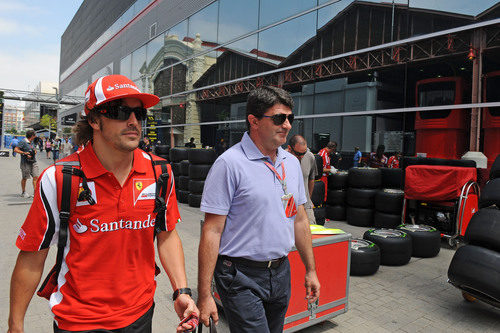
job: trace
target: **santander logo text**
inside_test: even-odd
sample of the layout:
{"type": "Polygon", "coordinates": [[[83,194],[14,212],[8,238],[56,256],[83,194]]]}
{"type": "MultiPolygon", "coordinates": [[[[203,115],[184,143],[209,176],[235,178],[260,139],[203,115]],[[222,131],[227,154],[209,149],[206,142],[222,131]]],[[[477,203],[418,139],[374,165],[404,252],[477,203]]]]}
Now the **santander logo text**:
{"type": "Polygon", "coordinates": [[[147,219],[143,220],[138,220],[136,221],[120,219],[119,221],[105,222],[101,222],[97,219],[92,219],[90,222],[90,231],[94,233],[101,232],[109,232],[116,231],[124,229],[136,230],[149,228],[153,228],[155,224],[155,218],[151,219],[151,214],[148,214],[147,219]]]}

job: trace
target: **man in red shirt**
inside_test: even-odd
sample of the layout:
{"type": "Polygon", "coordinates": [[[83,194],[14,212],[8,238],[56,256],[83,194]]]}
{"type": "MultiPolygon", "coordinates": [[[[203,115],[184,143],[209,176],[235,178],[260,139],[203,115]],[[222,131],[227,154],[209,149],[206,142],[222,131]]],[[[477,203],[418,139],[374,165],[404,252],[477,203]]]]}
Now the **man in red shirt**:
{"type": "Polygon", "coordinates": [[[388,168],[399,168],[399,162],[401,158],[401,154],[402,153],[398,152],[396,154],[390,157],[387,164],[388,168]]]}
{"type": "MultiPolygon", "coordinates": [[[[328,142],[327,146],[319,151],[318,155],[322,157],[323,161],[323,171],[321,179],[321,181],[323,181],[325,185],[325,200],[326,202],[327,191],[328,175],[332,172],[331,161],[330,155],[335,151],[336,147],[336,143],[334,142],[328,142]]],[[[334,168],[333,167],[333,171],[336,172],[334,168]]],[[[320,172],[320,170],[317,171],[320,172]]]]}
{"type": "MultiPolygon", "coordinates": [[[[161,159],[148,154],[137,148],[141,137],[141,120],[146,119],[146,109],[160,102],[158,96],[141,93],[132,81],[121,75],[109,75],[98,79],[87,88],[82,120],[76,126],[77,143],[86,147],[61,161],[81,165],[92,199],[82,200],[77,193],[72,192],[70,216],[68,223],[68,236],[56,287],[51,291],[49,303],[54,316],[54,332],[94,332],[98,330],[108,332],[151,332],[154,294],[156,288],[154,234],[157,229],[157,249],[162,266],[167,273],[174,291],[174,307],[180,319],[199,313],[187,287],[182,244],[175,227],[180,220],[171,168],[167,166],[168,184],[164,199],[166,210],[155,213],[156,183],[157,176],[154,171],[152,161],[161,159]]],[[[9,322],[9,332],[22,332],[25,313],[41,277],[49,246],[57,243],[60,226],[59,212],[62,193],[62,171],[53,164],[43,172],[38,183],[33,203],[18,236],[16,244],[20,251],[12,276],[9,322]]],[[[191,324],[184,324],[178,331],[193,328],[191,324]]],[[[79,190],[84,187],[82,177],[79,190]]]]}

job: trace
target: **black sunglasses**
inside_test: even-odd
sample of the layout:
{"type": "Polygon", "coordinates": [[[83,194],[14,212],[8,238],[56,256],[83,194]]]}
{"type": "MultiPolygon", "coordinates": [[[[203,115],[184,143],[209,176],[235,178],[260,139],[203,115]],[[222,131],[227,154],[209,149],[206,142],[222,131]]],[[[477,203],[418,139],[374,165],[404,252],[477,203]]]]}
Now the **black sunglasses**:
{"type": "Polygon", "coordinates": [[[271,118],[272,122],[273,120],[274,125],[282,125],[285,121],[287,118],[291,126],[294,120],[294,114],[286,114],[282,113],[280,114],[276,114],[272,116],[268,116],[264,115],[261,117],[271,118]]]}
{"type": "Polygon", "coordinates": [[[307,150],[306,151],[301,153],[296,151],[292,146],[291,149],[294,155],[298,156],[302,156],[306,154],[307,150]]]}
{"type": "Polygon", "coordinates": [[[122,120],[120,121],[128,120],[133,111],[137,120],[140,121],[146,120],[147,112],[146,108],[142,107],[138,107],[132,108],[127,106],[121,105],[117,105],[115,106],[107,106],[99,110],[100,114],[110,119],[117,120],[122,120]]]}

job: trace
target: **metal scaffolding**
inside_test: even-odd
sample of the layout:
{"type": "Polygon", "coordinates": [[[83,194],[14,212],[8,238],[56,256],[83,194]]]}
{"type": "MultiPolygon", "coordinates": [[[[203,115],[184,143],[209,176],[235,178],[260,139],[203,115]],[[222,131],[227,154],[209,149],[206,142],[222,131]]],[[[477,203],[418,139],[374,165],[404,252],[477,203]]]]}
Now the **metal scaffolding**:
{"type": "Polygon", "coordinates": [[[0,88],[0,91],[4,92],[3,99],[23,101],[32,102],[47,103],[67,105],[76,105],[84,103],[84,97],[64,95],[59,98],[57,94],[42,93],[40,92],[26,91],[10,89],[6,89],[0,88]]]}

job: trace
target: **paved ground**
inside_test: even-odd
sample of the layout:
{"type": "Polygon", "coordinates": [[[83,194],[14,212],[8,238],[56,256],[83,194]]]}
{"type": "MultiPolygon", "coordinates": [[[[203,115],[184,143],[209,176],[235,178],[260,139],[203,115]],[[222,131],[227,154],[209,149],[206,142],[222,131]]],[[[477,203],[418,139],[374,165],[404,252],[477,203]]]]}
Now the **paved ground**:
{"type": "MultiPolygon", "coordinates": [[[[399,267],[382,266],[375,275],[367,277],[351,277],[350,282],[349,311],[329,321],[304,330],[305,332],[500,332],[500,310],[478,302],[469,304],[463,300],[459,291],[447,283],[446,273],[454,251],[443,245],[440,253],[436,258],[424,259],[413,258],[409,264],[399,267]]],[[[19,229],[29,209],[30,200],[20,199],[20,175],[18,158],[0,158],[0,224],[4,227],[0,236],[0,313],[0,331],[5,332],[7,328],[10,277],[18,251],[14,244],[19,229]]],[[[196,287],[197,265],[197,249],[199,237],[199,223],[202,216],[199,210],[180,204],[183,221],[178,227],[183,242],[186,255],[186,266],[190,287],[196,287]]],[[[165,273],[159,276],[153,332],[171,332],[178,321],[174,312],[171,300],[171,290],[165,273]]],[[[51,332],[51,317],[46,300],[34,296],[28,311],[25,322],[26,333],[40,333],[51,332]]],[[[360,237],[366,229],[348,225],[343,222],[327,222],[327,226],[333,226],[343,229],[356,237],[360,237]]],[[[46,272],[55,262],[56,249],[51,249],[46,265],[46,272]]],[[[219,325],[219,332],[229,332],[226,324],[223,319],[219,325]]],[[[40,168],[48,166],[50,162],[42,155],[40,162],[40,168]]],[[[32,193],[30,184],[27,192],[32,193]]]]}

